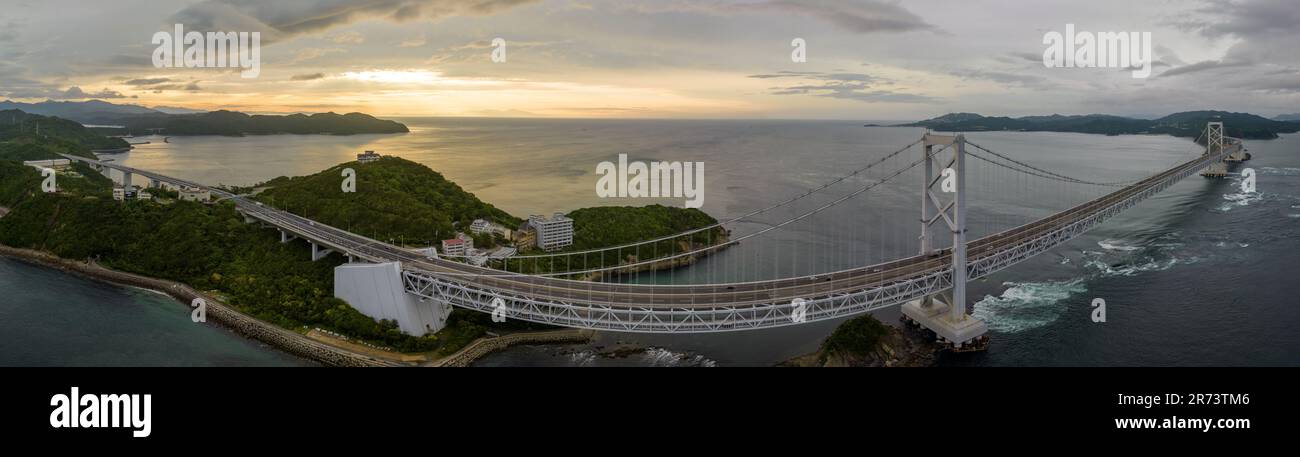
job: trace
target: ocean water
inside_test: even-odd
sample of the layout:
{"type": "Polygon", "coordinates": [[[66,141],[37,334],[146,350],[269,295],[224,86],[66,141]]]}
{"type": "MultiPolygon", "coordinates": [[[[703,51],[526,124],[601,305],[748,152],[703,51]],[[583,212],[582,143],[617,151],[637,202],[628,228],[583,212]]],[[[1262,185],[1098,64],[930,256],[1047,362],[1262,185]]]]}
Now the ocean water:
{"type": "Polygon", "coordinates": [[[0,366],[282,366],[311,365],[308,361],[292,356],[209,323],[192,323],[187,306],[170,298],[147,290],[117,286],[0,256],[0,366]]]}
{"type": "MultiPolygon", "coordinates": [[[[1275,140],[1246,142],[1255,159],[1245,165],[1258,171],[1256,193],[1242,193],[1235,177],[1221,181],[1191,177],[1068,244],[968,286],[976,315],[988,322],[994,343],[988,352],[940,358],[947,365],[1300,365],[1300,315],[1293,267],[1300,252],[1300,134],[1275,140]],[[1106,301],[1107,322],[1093,324],[1090,315],[1095,298],[1106,301]]],[[[706,163],[705,211],[720,219],[738,216],[799,194],[879,158],[920,137],[920,128],[866,128],[856,121],[704,121],[456,119],[402,119],[413,131],[404,135],[219,137],[159,138],[115,158],[127,164],[201,182],[248,185],[278,176],[313,173],[370,149],[424,163],[484,199],[516,215],[543,214],[596,205],[682,204],[682,199],[600,199],[594,193],[595,165],[624,153],[632,160],[698,161],[706,163]]],[[[826,211],[738,245],[684,270],[625,278],[635,282],[690,283],[757,279],[823,272],[910,255],[917,250],[919,176],[914,169],[826,211]]],[[[814,350],[839,322],[830,321],[765,330],[704,335],[657,335],[603,333],[590,345],[514,348],[485,357],[481,365],[666,365],[670,366],[767,365],[814,350]],[[600,350],[619,343],[636,344],[643,350],[624,357],[604,357],[600,350]]],[[[968,135],[972,142],[1034,165],[1093,181],[1135,180],[1193,156],[1197,149],[1189,140],[1162,136],[1108,136],[1035,132],[983,132],[968,135]]],[[[1110,189],[1031,179],[973,160],[968,171],[972,237],[1011,228],[1097,196],[1110,189]]],[[[733,227],[733,238],[755,233],[884,178],[919,156],[898,156],[825,192],[733,227]]],[[[897,323],[898,310],[890,307],[874,314],[884,322],[897,323]]]]}

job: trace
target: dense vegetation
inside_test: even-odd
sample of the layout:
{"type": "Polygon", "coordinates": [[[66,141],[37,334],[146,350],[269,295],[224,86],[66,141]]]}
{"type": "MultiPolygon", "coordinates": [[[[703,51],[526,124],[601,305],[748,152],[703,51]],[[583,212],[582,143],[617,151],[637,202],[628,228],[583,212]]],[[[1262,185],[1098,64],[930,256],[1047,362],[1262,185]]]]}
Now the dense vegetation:
{"type": "Polygon", "coordinates": [[[1155,120],[1137,119],[1099,114],[1071,116],[1054,115],[1013,118],[1007,117],[987,117],[972,113],[952,113],[932,119],[904,125],[930,128],[941,131],[1043,131],[1085,133],[1113,135],[1126,134],[1166,134],[1179,137],[1197,138],[1201,135],[1207,122],[1224,121],[1227,136],[1250,139],[1275,139],[1279,133],[1292,133],[1300,131],[1300,123],[1266,119],[1252,114],[1221,111],[1192,111],[1172,114],[1155,120]]]}
{"type": "Polygon", "coordinates": [[[833,355],[844,355],[856,357],[863,357],[875,351],[882,338],[889,334],[890,328],[869,314],[866,314],[846,321],[837,327],[833,333],[826,339],[821,348],[819,363],[825,363],[826,359],[833,355]]]}
{"type": "MultiPolygon", "coordinates": [[[[483,334],[489,328],[507,329],[532,328],[523,322],[493,323],[485,313],[453,312],[444,331],[418,338],[402,334],[393,321],[375,321],[332,296],[333,268],[343,261],[336,255],[313,263],[304,242],[280,243],[276,232],[245,223],[230,203],[212,206],[191,202],[156,203],[141,201],[117,202],[111,199],[111,180],[80,163],[73,166],[74,173],[61,173],[57,180],[60,193],[47,194],[37,191],[42,178],[36,169],[20,164],[21,155],[70,145],[78,151],[88,148],[76,140],[85,130],[74,123],[66,133],[55,128],[38,138],[22,135],[0,137],[0,151],[9,151],[7,156],[0,156],[0,205],[12,210],[0,220],[0,244],[42,250],[70,259],[93,259],[110,268],[189,284],[200,290],[214,291],[231,305],[255,317],[294,330],[318,326],[380,346],[408,352],[437,351],[448,354],[483,334]],[[8,143],[17,139],[23,146],[8,143]]],[[[37,122],[68,122],[57,119],[33,116],[37,122]]]]}
{"type": "MultiPolygon", "coordinates": [[[[574,222],[574,245],[559,252],[575,252],[622,245],[659,238],[716,224],[717,220],[700,210],[672,207],[655,204],[641,207],[596,207],[579,209],[567,214],[574,222]]],[[[725,242],[729,234],[725,228],[718,227],[689,235],[623,249],[610,250],[597,254],[588,254],[537,259],[513,259],[504,267],[510,271],[530,273],[542,273],[586,270],[663,258],[725,242]]],[[[673,259],[674,265],[682,265],[693,261],[692,256],[673,259]]],[[[529,255],[543,253],[535,249],[523,253],[529,255]]],[[[634,269],[641,272],[651,268],[643,265],[634,269]]]]}
{"type": "Polygon", "coordinates": [[[350,113],[341,115],[334,113],[320,113],[309,115],[297,114],[281,116],[267,115],[250,115],[239,112],[222,110],[205,113],[191,114],[155,114],[124,116],[116,119],[116,123],[125,126],[128,132],[137,135],[150,133],[150,129],[162,128],[165,135],[224,135],[233,136],[287,133],[296,134],[334,134],[341,135],[371,133],[405,133],[409,131],[405,125],[394,121],[377,119],[364,113],[350,113]]]}
{"type": "Polygon", "coordinates": [[[93,157],[89,152],[94,149],[116,149],[130,146],[123,140],[116,138],[108,138],[93,132],[83,127],[78,123],[64,119],[30,114],[17,110],[0,110],[0,159],[15,160],[30,160],[58,158],[56,152],[93,157]]]}
{"type": "Polygon", "coordinates": [[[337,227],[382,240],[424,246],[433,245],[437,240],[453,237],[458,227],[465,231],[474,219],[484,218],[513,229],[520,223],[519,219],[481,200],[426,166],[396,157],[385,157],[376,162],[361,164],[355,161],[341,164],[313,175],[291,178],[279,177],[257,187],[270,187],[255,197],[262,202],[337,227]],[[356,171],[356,192],[342,193],[342,171],[345,167],[356,171]]]}

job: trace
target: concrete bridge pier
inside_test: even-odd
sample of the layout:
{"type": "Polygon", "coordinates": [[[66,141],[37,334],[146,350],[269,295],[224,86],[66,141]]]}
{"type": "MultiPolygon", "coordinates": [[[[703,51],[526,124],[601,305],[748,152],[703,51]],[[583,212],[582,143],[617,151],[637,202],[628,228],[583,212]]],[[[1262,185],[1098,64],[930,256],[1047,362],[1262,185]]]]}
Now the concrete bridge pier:
{"type": "Polygon", "coordinates": [[[934,332],[938,343],[943,344],[955,352],[964,352],[986,349],[988,341],[986,324],[981,320],[969,315],[965,303],[957,304],[950,290],[943,293],[908,302],[902,306],[903,320],[909,324],[934,332]]]}
{"type": "Polygon", "coordinates": [[[131,172],[123,171],[122,185],[124,189],[128,192],[130,192],[132,183],[133,175],[131,172]]]}
{"type": "Polygon", "coordinates": [[[330,250],[332,249],[322,248],[318,244],[314,242],[310,242],[311,247],[312,251],[312,261],[316,261],[321,259],[327,256],[334,251],[330,250]]]}
{"type": "Polygon", "coordinates": [[[280,234],[280,243],[286,243],[293,240],[297,238],[296,236],[290,234],[284,230],[279,230],[280,234]]]}
{"type": "Polygon", "coordinates": [[[334,296],[343,300],[363,314],[378,320],[386,319],[396,321],[401,331],[409,335],[418,336],[436,332],[445,327],[447,319],[452,311],[451,305],[445,301],[436,299],[425,299],[406,292],[399,262],[376,263],[351,263],[338,266],[334,271],[334,296]]]}
{"type": "Polygon", "coordinates": [[[1228,176],[1227,162],[1220,161],[1212,164],[1201,173],[1202,176],[1210,178],[1223,178],[1228,176]]]}

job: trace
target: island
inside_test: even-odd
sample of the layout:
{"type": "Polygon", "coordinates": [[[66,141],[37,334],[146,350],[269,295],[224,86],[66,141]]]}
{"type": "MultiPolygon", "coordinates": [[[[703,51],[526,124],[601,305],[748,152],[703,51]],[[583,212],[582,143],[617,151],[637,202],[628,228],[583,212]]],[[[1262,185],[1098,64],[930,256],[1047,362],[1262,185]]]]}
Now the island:
{"type": "Polygon", "coordinates": [[[1246,139],[1272,139],[1283,133],[1294,133],[1300,131],[1300,121],[1267,119],[1253,114],[1222,111],[1190,111],[1177,113],[1151,120],[1099,114],[1081,115],[1061,115],[1012,117],[989,117],[973,113],[951,113],[918,122],[896,125],[906,127],[922,127],[945,132],[1017,131],[1034,132],[1067,132],[1111,135],[1134,134],[1159,134],[1179,137],[1198,138],[1207,122],[1220,121],[1225,123],[1227,136],[1246,139]]]}
{"type": "Polygon", "coordinates": [[[89,126],[97,133],[110,136],[143,135],[158,133],[165,135],[216,135],[233,136],[279,134],[330,134],[335,135],[408,133],[409,129],[399,122],[379,119],[367,114],[359,113],[336,114],[332,112],[311,114],[265,115],[257,114],[251,115],[236,111],[222,110],[207,112],[191,112],[168,108],[168,112],[135,105],[109,103],[101,100],[27,103],[5,100],[0,103],[0,111],[17,110],[32,114],[65,119],[89,126]]]}
{"type": "Polygon", "coordinates": [[[941,347],[934,343],[934,335],[925,329],[899,328],[885,325],[869,313],[843,321],[823,342],[816,352],[793,358],[776,365],[788,367],[917,367],[934,365],[941,347]]]}

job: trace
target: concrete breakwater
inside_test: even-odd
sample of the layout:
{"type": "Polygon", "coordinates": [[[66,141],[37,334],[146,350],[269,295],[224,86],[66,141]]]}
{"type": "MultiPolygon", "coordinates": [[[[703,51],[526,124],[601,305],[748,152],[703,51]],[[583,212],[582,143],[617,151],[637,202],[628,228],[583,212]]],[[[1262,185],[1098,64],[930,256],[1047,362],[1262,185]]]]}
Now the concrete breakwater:
{"type": "Polygon", "coordinates": [[[0,245],[0,255],[36,263],[107,282],[147,289],[163,293],[188,305],[198,297],[206,301],[206,318],[246,337],[252,338],[294,355],[332,366],[403,366],[403,364],[359,354],[313,340],[305,336],[249,316],[223,303],[184,284],[107,269],[92,263],[69,260],[44,252],[0,245]]]}
{"type": "Polygon", "coordinates": [[[478,339],[459,351],[447,357],[430,363],[429,366],[440,367],[467,367],[476,360],[493,352],[516,345],[532,344],[584,343],[590,341],[594,333],[592,330],[567,329],[560,330],[537,332],[529,332],[508,334],[496,337],[478,339]]]}

